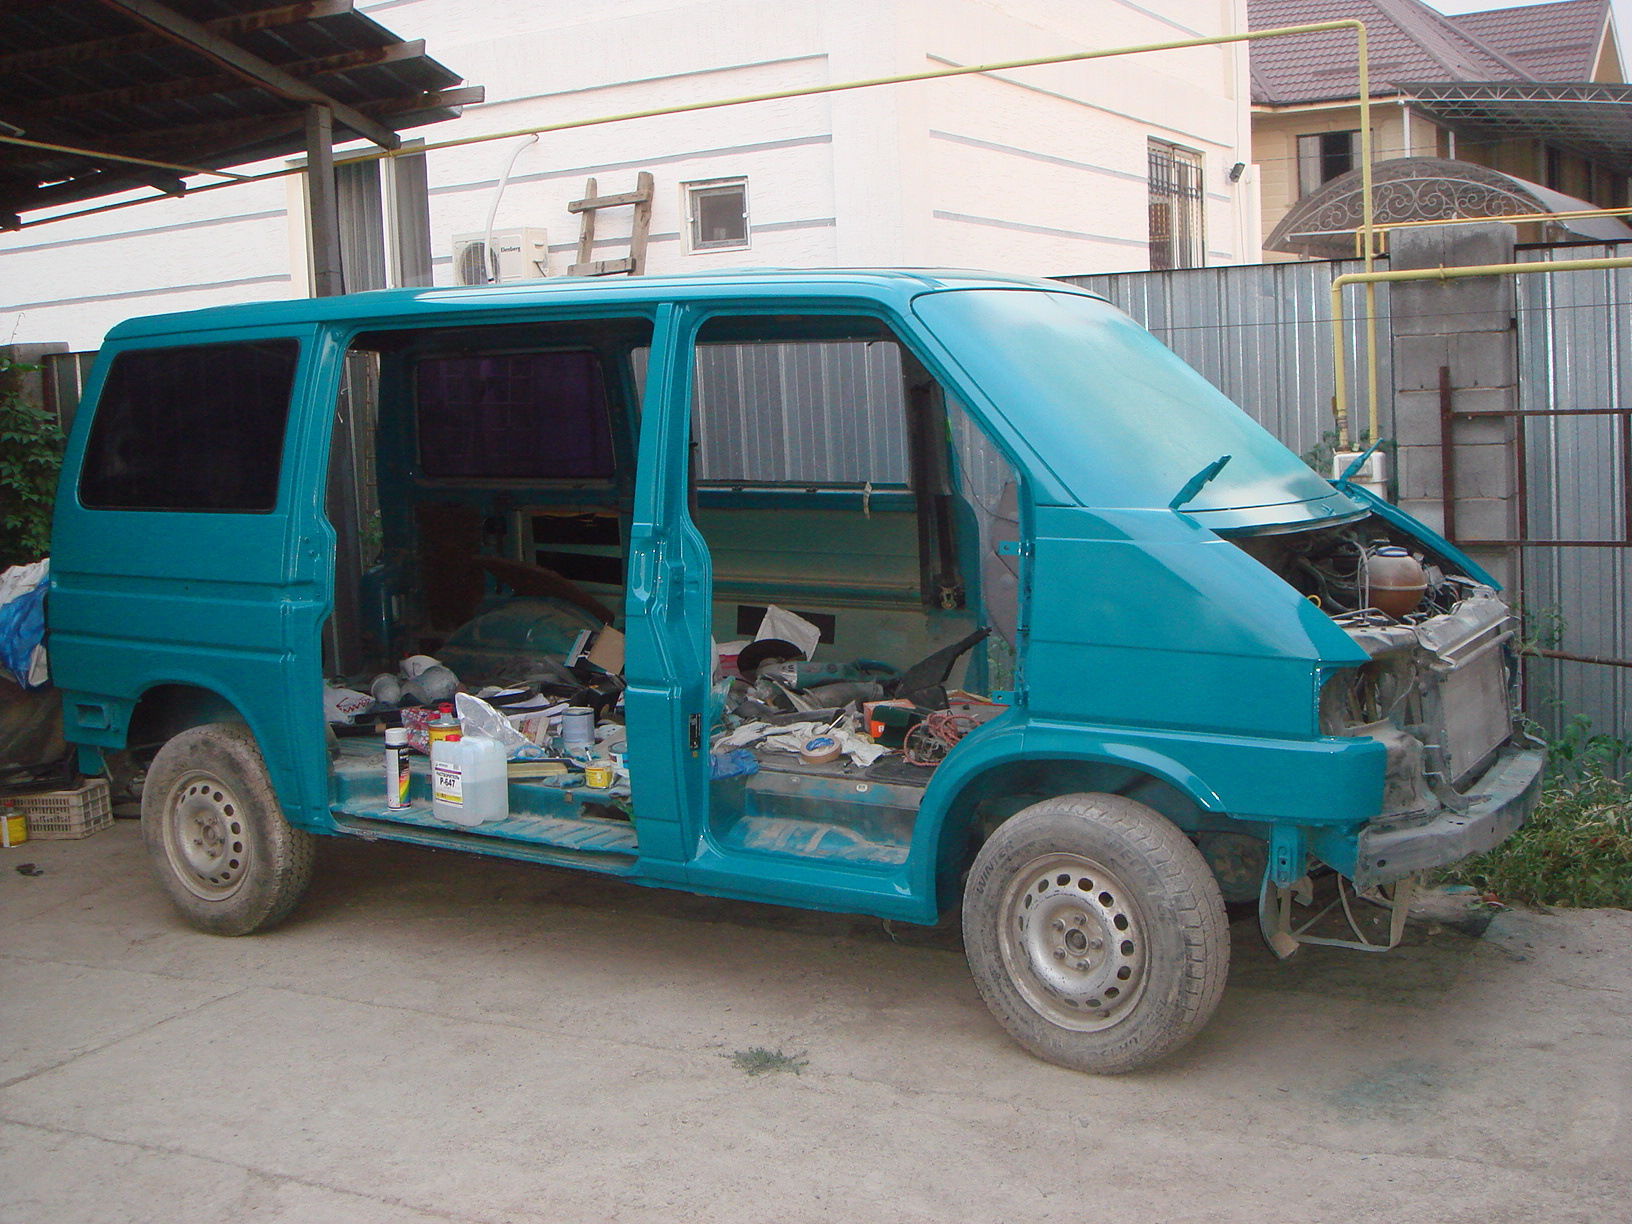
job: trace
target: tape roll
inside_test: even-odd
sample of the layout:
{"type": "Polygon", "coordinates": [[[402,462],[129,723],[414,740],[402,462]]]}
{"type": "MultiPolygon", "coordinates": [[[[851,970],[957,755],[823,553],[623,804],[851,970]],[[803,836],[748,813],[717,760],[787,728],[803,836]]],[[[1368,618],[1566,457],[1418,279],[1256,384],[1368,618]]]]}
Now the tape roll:
{"type": "Polygon", "coordinates": [[[838,758],[842,752],[842,747],[836,738],[826,735],[821,735],[812,738],[806,742],[800,752],[801,760],[808,764],[821,764],[830,762],[838,758]]]}

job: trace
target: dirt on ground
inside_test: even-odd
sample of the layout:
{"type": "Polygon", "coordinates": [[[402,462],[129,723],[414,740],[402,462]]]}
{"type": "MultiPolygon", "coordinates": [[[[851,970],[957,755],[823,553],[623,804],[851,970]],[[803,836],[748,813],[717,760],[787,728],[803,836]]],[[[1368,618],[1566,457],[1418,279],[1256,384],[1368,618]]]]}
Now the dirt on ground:
{"type": "Polygon", "coordinates": [[[952,924],[930,929],[648,890],[564,871],[385,844],[324,841],[314,889],[284,928],[240,940],[199,935],[179,921],[152,878],[135,824],[126,820],[84,842],[36,842],[0,853],[0,1222],[590,1222],[753,1221],[1164,1222],[1613,1223],[1632,1219],[1632,914],[1618,911],[1498,912],[1486,927],[1424,920],[1388,955],[1308,948],[1284,965],[1265,953],[1250,921],[1234,924],[1231,983],[1213,1023],[1194,1044],[1150,1071],[1096,1079],[1039,1062],[1011,1044],[977,999],[952,924]]]}

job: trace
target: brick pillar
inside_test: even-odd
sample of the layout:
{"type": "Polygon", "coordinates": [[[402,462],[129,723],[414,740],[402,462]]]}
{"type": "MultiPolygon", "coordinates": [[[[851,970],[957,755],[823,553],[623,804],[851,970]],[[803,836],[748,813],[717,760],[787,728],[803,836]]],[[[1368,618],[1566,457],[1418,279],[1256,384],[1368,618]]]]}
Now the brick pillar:
{"type": "MultiPolygon", "coordinates": [[[[1396,462],[1399,505],[1443,534],[1447,525],[1442,447],[1441,370],[1448,367],[1451,407],[1457,412],[1517,409],[1517,342],[1513,277],[1499,276],[1445,281],[1398,282],[1391,286],[1396,462]]],[[[1517,468],[1518,421],[1510,416],[1455,420],[1450,427],[1455,541],[1508,588],[1509,597],[1516,599],[1519,573],[1515,548],[1480,546],[1475,541],[1518,538],[1519,515],[1517,468]]],[[[1391,270],[1508,263],[1513,261],[1515,228],[1499,221],[1394,231],[1389,240],[1391,270]]]]}

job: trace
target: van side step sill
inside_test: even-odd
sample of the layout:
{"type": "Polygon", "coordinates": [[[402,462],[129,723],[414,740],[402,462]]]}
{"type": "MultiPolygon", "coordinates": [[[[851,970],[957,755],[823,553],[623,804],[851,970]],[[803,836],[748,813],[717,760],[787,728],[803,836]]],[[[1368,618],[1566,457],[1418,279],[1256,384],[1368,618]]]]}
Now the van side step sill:
{"type": "Polygon", "coordinates": [[[622,852],[573,849],[512,838],[499,837],[473,830],[456,830],[443,827],[427,827],[337,813],[332,817],[341,831],[370,840],[388,840],[596,872],[614,875],[634,875],[636,866],[636,851],[631,834],[629,850],[622,852]]]}

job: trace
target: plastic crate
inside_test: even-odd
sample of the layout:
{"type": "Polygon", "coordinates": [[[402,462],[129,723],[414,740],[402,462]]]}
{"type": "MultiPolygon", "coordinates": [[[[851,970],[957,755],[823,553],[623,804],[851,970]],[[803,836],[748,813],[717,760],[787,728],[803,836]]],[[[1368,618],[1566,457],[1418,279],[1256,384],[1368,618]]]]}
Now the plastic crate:
{"type": "Polygon", "coordinates": [[[82,839],[111,826],[113,821],[109,785],[105,778],[90,778],[78,789],[0,797],[0,811],[14,811],[25,815],[29,839],[48,840],[82,839]]]}

